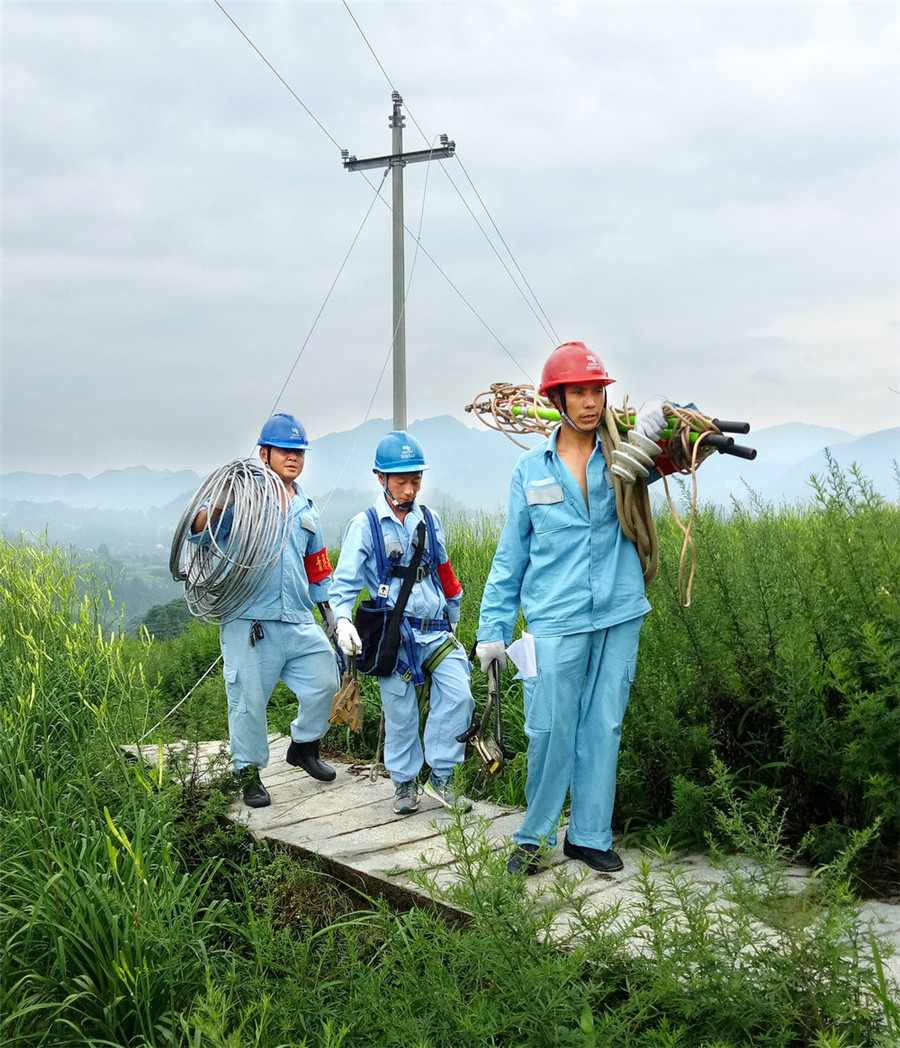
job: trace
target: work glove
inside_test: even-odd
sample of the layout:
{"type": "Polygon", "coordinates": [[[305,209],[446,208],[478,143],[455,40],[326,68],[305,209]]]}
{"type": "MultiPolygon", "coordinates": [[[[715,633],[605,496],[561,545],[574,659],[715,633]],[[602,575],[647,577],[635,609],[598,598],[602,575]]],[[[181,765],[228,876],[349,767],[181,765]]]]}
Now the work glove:
{"type": "Polygon", "coordinates": [[[234,489],[230,484],[227,488],[223,487],[219,487],[210,503],[211,508],[223,512],[230,507],[234,505],[235,500],[234,489]]]}
{"type": "Polygon", "coordinates": [[[336,628],[338,645],[343,653],[348,657],[357,656],[362,652],[362,644],[358,633],[352,622],[346,618],[338,618],[336,628]]]}
{"type": "Polygon", "coordinates": [[[497,661],[501,670],[505,668],[507,661],[504,642],[502,641],[484,642],[478,642],[475,651],[476,656],[479,660],[482,671],[486,674],[492,662],[497,661]]]}
{"type": "Polygon", "coordinates": [[[667,399],[661,396],[654,396],[645,401],[637,412],[633,429],[638,433],[654,442],[658,442],[661,435],[667,427],[667,421],[664,411],[664,406],[668,404],[667,399]]]}

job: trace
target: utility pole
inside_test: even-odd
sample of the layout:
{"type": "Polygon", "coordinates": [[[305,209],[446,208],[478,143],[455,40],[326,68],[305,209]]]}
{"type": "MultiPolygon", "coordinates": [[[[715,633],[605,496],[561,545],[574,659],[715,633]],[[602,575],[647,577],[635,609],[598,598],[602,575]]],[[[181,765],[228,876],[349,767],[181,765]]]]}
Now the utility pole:
{"type": "Polygon", "coordinates": [[[402,130],[405,125],[401,109],[403,100],[396,90],[392,95],[393,108],[389,124],[392,131],[391,155],[359,160],[342,149],[342,161],[345,170],[352,171],[390,167],[392,174],[392,285],[393,319],[392,355],[393,365],[393,425],[395,430],[405,430],[407,425],[406,398],[405,285],[403,187],[403,168],[409,163],[449,158],[454,155],[455,145],[445,134],[440,136],[440,146],[436,148],[404,153],[402,143],[402,130]]]}

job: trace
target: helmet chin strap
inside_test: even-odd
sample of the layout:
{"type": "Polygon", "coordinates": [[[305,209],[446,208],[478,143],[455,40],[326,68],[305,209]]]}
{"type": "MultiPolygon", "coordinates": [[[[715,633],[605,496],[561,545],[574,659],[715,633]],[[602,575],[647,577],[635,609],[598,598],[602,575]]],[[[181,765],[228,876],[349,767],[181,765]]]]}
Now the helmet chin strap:
{"type": "Polygon", "coordinates": [[[595,433],[601,424],[606,404],[606,400],[604,395],[604,407],[600,414],[600,419],[596,427],[584,430],[577,426],[567,413],[565,393],[560,386],[559,397],[560,402],[559,408],[561,419],[579,434],[588,434],[595,433]]]}
{"type": "Polygon", "coordinates": [[[415,500],[401,502],[395,499],[388,489],[387,479],[386,478],[383,488],[383,492],[388,503],[398,510],[409,511],[414,507],[415,500]]]}

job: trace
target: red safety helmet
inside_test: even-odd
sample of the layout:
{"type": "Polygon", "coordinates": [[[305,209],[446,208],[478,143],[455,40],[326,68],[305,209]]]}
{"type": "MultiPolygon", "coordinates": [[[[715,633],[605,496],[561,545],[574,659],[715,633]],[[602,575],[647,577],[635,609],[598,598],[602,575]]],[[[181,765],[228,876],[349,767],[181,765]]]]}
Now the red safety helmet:
{"type": "Polygon", "coordinates": [[[543,368],[539,390],[540,395],[546,395],[548,390],[556,386],[571,383],[590,383],[607,385],[615,381],[609,376],[601,359],[582,342],[566,342],[555,349],[546,362],[543,368]]]}

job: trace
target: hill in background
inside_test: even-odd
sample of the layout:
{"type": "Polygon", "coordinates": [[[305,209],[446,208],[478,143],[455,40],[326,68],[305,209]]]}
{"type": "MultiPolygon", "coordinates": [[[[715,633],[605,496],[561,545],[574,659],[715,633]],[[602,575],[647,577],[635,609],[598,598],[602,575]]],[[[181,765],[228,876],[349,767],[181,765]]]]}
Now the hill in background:
{"type": "MultiPolygon", "coordinates": [[[[22,472],[3,474],[0,495],[0,531],[8,537],[46,532],[51,542],[90,550],[104,547],[118,556],[151,555],[164,564],[178,519],[204,478],[189,470],[159,471],[139,466],[105,472],[91,479],[79,474],[60,476],[22,472]]],[[[805,502],[815,497],[809,476],[827,472],[826,449],[843,468],[856,463],[877,492],[891,501],[898,501],[897,461],[900,456],[900,427],[858,437],[843,430],[788,423],[736,438],[759,451],[754,462],[716,454],[706,461],[697,475],[701,502],[729,511],[733,497],[746,502],[750,491],[775,504],[805,502]]],[[[484,428],[474,429],[447,415],[413,422],[409,429],[424,445],[428,465],[421,500],[435,508],[457,513],[502,513],[506,504],[510,475],[521,449],[502,435],[484,428]]],[[[390,422],[378,419],[346,432],[333,433],[315,440],[309,452],[301,483],[319,504],[328,545],[338,546],[348,518],[372,503],[378,489],[372,470],[375,445],[390,428],[390,422]]]]}

